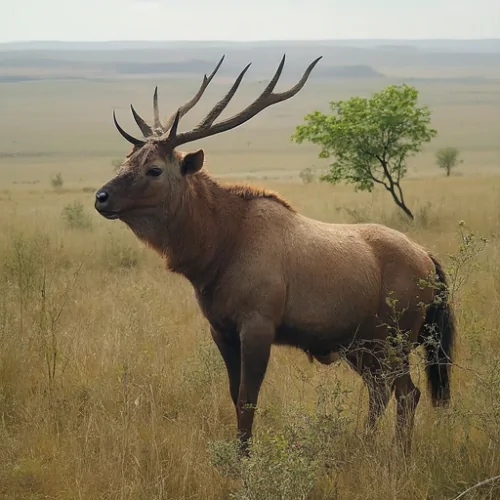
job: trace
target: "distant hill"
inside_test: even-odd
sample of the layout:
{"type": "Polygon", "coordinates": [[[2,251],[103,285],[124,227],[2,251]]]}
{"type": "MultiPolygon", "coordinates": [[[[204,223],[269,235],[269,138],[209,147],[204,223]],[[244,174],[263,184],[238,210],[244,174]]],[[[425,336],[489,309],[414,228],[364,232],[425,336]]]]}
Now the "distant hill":
{"type": "Polygon", "coordinates": [[[366,65],[347,65],[345,66],[329,66],[318,69],[316,77],[331,78],[380,78],[385,76],[371,67],[366,65]]]}
{"type": "Polygon", "coordinates": [[[401,69],[406,78],[437,77],[468,77],[481,78],[500,77],[500,40],[336,40],[330,41],[227,42],[221,41],[199,42],[137,42],[127,41],[105,42],[21,42],[0,44],[0,81],[20,81],[29,79],[78,78],[93,79],[131,75],[136,76],[156,74],[199,76],[212,70],[223,53],[227,56],[218,74],[233,77],[249,62],[253,63],[245,79],[260,79],[272,76],[284,52],[287,57],[282,79],[295,79],[315,57],[322,55],[322,59],[310,78],[378,78],[386,76],[398,77],[401,69]]]}
{"type": "MultiPolygon", "coordinates": [[[[155,74],[192,76],[199,77],[212,71],[217,60],[210,57],[179,60],[170,60],[168,52],[164,57],[159,53],[144,50],[144,54],[119,51],[115,54],[92,52],[79,53],[71,52],[59,53],[43,51],[0,52],[0,81],[7,82],[62,78],[87,78],[120,75],[151,75],[155,74]],[[161,59],[167,59],[164,63],[161,59]]],[[[334,61],[321,62],[310,78],[368,78],[384,76],[369,65],[358,64],[336,65],[334,61]]],[[[260,78],[270,76],[274,73],[280,58],[271,61],[270,56],[254,58],[259,72],[255,74],[250,71],[247,78],[260,78]]],[[[231,54],[220,68],[219,75],[236,76],[248,61],[240,55],[231,54]]],[[[303,72],[310,59],[306,60],[302,57],[302,63],[292,60],[285,66],[284,73],[303,72]]]]}

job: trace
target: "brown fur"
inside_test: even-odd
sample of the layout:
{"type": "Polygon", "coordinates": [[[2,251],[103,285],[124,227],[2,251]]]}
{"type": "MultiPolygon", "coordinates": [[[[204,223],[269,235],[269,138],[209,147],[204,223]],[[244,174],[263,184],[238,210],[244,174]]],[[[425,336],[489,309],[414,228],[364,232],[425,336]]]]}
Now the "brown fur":
{"type": "MultiPolygon", "coordinates": [[[[147,140],[136,139],[121,128],[113,115],[115,125],[122,136],[134,146],[116,176],[96,193],[96,209],[106,218],[123,220],[140,239],[152,247],[164,258],[169,269],[186,277],[194,288],[200,309],[210,324],[211,334],[226,364],[231,395],[236,411],[239,438],[245,451],[252,434],[254,410],[267,367],[272,344],[291,345],[305,352],[311,360],[328,365],[343,356],[363,378],[369,390],[369,411],[366,428],[371,434],[394,389],[397,403],[397,433],[404,450],[409,450],[414,415],[421,393],[410,378],[408,355],[413,346],[424,343],[429,365],[427,372],[434,404],[446,403],[450,398],[449,371],[455,326],[446,291],[436,291],[435,282],[446,287],[446,277],[440,263],[425,250],[398,231],[376,224],[328,224],[300,215],[278,193],[243,185],[222,186],[203,170],[204,151],[185,153],[176,150],[177,146],[235,128],[268,106],[290,98],[302,88],[319,58],[312,62],[294,87],[279,94],[273,92],[286,60],[283,56],[275,76],[256,101],[239,113],[219,123],[213,124],[232,97],[249,65],[244,69],[226,95],[194,130],[178,134],[179,120],[197,101],[222,62],[202,84],[196,96],[179,108],[157,134],[135,113],[135,118],[147,140]],[[442,300],[434,304],[437,294],[442,300]]],[[[155,123],[159,122],[155,90],[154,107],[155,123]]]]}
{"type": "Polygon", "coordinates": [[[274,191],[245,184],[235,184],[237,185],[221,186],[226,189],[231,193],[235,194],[246,200],[253,200],[259,198],[264,198],[269,199],[275,201],[279,203],[290,211],[295,212],[295,210],[288,201],[287,201],[274,191]]]}
{"type": "MultiPolygon", "coordinates": [[[[408,448],[414,413],[420,394],[408,373],[408,354],[412,345],[400,348],[396,368],[384,342],[396,326],[408,335],[409,344],[415,345],[429,337],[429,333],[422,333],[426,317],[426,304],[432,304],[436,292],[432,286],[420,286],[418,281],[435,275],[437,262],[425,250],[398,231],[376,224],[329,224],[308,218],[298,213],[276,193],[243,185],[223,186],[203,170],[203,151],[188,154],[163,150],[160,144],[152,141],[131,154],[114,179],[103,187],[110,195],[105,208],[127,224],[139,238],[156,250],[165,260],[169,269],[186,277],[193,285],[200,308],[211,327],[211,333],[226,363],[232,397],[236,408],[239,435],[244,448],[252,434],[253,409],[244,407],[249,403],[255,406],[268,361],[272,343],[295,346],[307,353],[310,358],[328,364],[343,356],[364,379],[369,390],[370,404],[367,431],[373,430],[394,388],[398,405],[398,430],[404,445],[408,448]],[[401,315],[397,325],[387,301],[388,293],[398,300],[396,308],[401,315]],[[146,175],[151,165],[163,167],[163,176],[153,179],[146,175]]],[[[454,325],[448,321],[448,336],[454,336],[454,325]]]]}

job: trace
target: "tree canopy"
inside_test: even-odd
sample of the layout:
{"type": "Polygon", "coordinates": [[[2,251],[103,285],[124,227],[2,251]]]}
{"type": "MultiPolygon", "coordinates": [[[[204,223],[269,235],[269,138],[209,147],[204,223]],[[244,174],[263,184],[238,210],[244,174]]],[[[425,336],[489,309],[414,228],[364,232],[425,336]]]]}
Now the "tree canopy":
{"type": "Polygon", "coordinates": [[[461,152],[455,147],[446,147],[438,150],[436,154],[436,161],[439,167],[445,170],[447,176],[450,176],[452,169],[459,165],[462,161],[459,157],[461,152]]]}
{"type": "Polygon", "coordinates": [[[438,133],[430,125],[430,109],[425,106],[417,107],[419,93],[414,87],[403,84],[389,86],[367,98],[355,96],[345,101],[331,101],[330,106],[333,113],[329,115],[316,111],[304,117],[305,124],[299,125],[292,137],[293,141],[300,143],[307,141],[321,146],[320,158],[335,157],[327,173],[321,179],[334,184],[343,181],[354,184],[356,190],[371,191],[377,184],[383,186],[392,196],[396,204],[413,220],[414,216],[405,203],[400,182],[407,173],[407,158],[421,151],[423,144],[429,142],[438,133]]]}

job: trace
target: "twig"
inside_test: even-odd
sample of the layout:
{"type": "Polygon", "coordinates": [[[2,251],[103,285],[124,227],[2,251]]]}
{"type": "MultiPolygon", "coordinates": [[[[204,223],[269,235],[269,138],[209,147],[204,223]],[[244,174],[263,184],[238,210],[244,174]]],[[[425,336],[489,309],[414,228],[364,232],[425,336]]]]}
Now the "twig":
{"type": "Polygon", "coordinates": [[[472,490],[487,484],[499,479],[500,479],[500,475],[493,477],[485,480],[476,484],[464,491],[456,497],[451,500],[458,500],[464,496],[466,494],[472,490]]]}

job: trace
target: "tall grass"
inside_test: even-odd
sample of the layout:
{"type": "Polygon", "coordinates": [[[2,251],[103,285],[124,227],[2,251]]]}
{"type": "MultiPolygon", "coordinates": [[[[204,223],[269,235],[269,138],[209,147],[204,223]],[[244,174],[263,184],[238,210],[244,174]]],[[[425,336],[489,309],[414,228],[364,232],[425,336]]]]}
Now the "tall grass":
{"type": "MultiPolygon", "coordinates": [[[[342,363],[328,367],[309,364],[304,353],[282,347],[274,349],[258,405],[252,459],[241,462],[236,459],[234,410],[230,401],[225,367],[185,280],[166,271],[159,257],[143,247],[121,223],[105,221],[95,214],[81,191],[16,193],[0,200],[0,435],[0,498],[9,499],[264,499],[339,499],[450,500],[477,482],[500,474],[500,337],[498,333],[500,287],[498,178],[458,178],[408,181],[408,198],[418,216],[414,226],[401,219],[384,194],[353,194],[351,189],[312,183],[274,185],[306,215],[332,221],[372,220],[399,227],[439,256],[451,276],[459,329],[455,366],[452,375],[452,406],[446,410],[431,408],[419,353],[412,355],[413,378],[424,393],[417,411],[413,456],[403,462],[393,446],[395,412],[392,403],[382,421],[374,445],[363,441],[361,430],[367,411],[367,393],[360,379],[342,363]],[[77,198],[85,205],[86,231],[76,231],[60,213],[77,198]]],[[[485,499],[500,498],[500,487],[494,482],[471,492],[466,498],[485,499]]]]}

